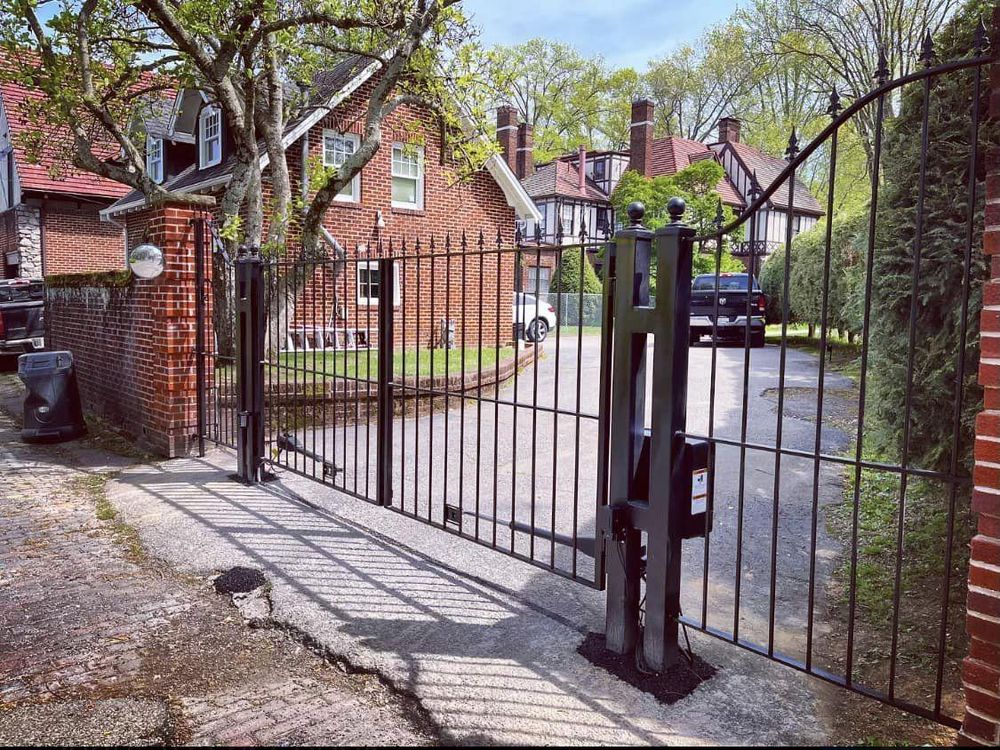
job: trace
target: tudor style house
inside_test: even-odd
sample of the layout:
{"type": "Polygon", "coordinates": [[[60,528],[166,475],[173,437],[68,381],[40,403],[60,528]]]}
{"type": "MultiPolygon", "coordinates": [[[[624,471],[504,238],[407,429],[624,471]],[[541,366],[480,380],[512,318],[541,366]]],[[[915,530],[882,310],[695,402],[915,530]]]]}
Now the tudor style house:
{"type": "MultiPolygon", "coordinates": [[[[655,105],[650,99],[633,102],[629,151],[588,152],[583,148],[536,168],[533,163],[530,128],[518,124],[515,110],[501,107],[498,114],[498,137],[505,156],[541,213],[538,225],[528,222],[524,232],[529,240],[540,236],[544,248],[535,264],[528,253],[524,279],[525,290],[546,295],[557,252],[552,247],[577,243],[583,221],[590,239],[597,241],[609,236],[618,225],[610,199],[624,172],[631,169],[647,177],[669,176],[700,160],[713,159],[721,164],[725,172],[716,189],[724,203],[739,214],[752,203],[754,178],[763,191],[770,187],[787,164],[783,159],[766,154],[740,141],[741,122],[733,117],[719,120],[718,140],[710,145],[676,136],[654,137],[655,105]]],[[[794,206],[790,207],[788,185],[783,183],[759,213],[752,238],[748,224],[733,249],[734,255],[748,260],[753,247],[758,269],[766,256],[785,241],[788,222],[793,221],[793,236],[812,227],[825,212],[801,180],[795,179],[794,206]]]]}
{"type": "MultiPolygon", "coordinates": [[[[481,231],[491,240],[499,235],[511,246],[518,221],[534,221],[539,212],[503,158],[496,154],[468,180],[460,180],[436,116],[428,109],[407,104],[396,108],[383,124],[383,146],[327,210],[322,231],[333,257],[365,252],[377,242],[422,240],[425,251],[430,239],[460,238],[464,231],[475,237],[481,231]]],[[[292,185],[308,200],[310,187],[309,170],[316,163],[337,168],[360,145],[368,101],[376,82],[379,64],[352,56],[316,78],[310,106],[286,126],[283,138],[292,185]]],[[[179,90],[170,109],[146,123],[148,171],[170,190],[218,195],[231,178],[234,166],[230,136],[220,108],[198,89],[179,90]]],[[[381,291],[371,277],[372,268],[362,262],[326,265],[313,280],[314,285],[325,283],[329,289],[354,289],[326,309],[297,310],[300,319],[322,323],[301,324],[286,346],[296,349],[322,348],[372,342],[376,320],[370,313],[381,291]],[[346,274],[356,278],[322,278],[322,274],[346,274]]],[[[418,264],[404,263],[393,294],[407,327],[415,327],[424,315],[421,337],[440,330],[440,320],[429,319],[433,307],[425,298],[422,313],[418,297],[425,296],[434,270],[426,263],[418,280],[418,264]]],[[[104,217],[126,224],[130,247],[142,241],[149,212],[146,196],[134,191],[105,210],[104,217]]],[[[504,313],[503,330],[511,330],[508,324],[513,300],[513,253],[504,254],[505,267],[500,277],[485,282],[496,298],[485,307],[504,313]]],[[[472,323],[479,303],[470,292],[466,296],[467,316],[452,305],[451,316],[472,323]]],[[[261,164],[266,191],[268,158],[262,146],[261,164]]],[[[435,340],[420,341],[407,333],[414,345],[436,345],[435,340]]],[[[304,299],[320,299],[306,288],[304,299]]],[[[289,256],[294,256],[293,240],[289,241],[289,256]]],[[[468,279],[468,289],[482,286],[468,279]]]]}
{"type": "MultiPolygon", "coordinates": [[[[792,237],[812,228],[825,213],[817,200],[802,181],[796,178],[794,184],[794,205],[789,204],[789,181],[784,181],[758,213],[753,238],[749,222],[745,226],[743,238],[734,248],[734,254],[748,262],[753,248],[757,273],[767,255],[785,244],[788,226],[792,221],[792,237]]],[[[788,164],[785,160],[764,153],[740,141],[741,122],[734,118],[724,118],[719,122],[718,141],[710,146],[723,165],[730,180],[748,204],[752,202],[755,178],[759,190],[768,190],[788,164]]]]}
{"type": "MultiPolygon", "coordinates": [[[[126,265],[125,234],[121,225],[101,219],[100,212],[128,192],[128,188],[118,183],[76,169],[63,161],[58,149],[41,149],[37,155],[28,153],[27,144],[36,128],[27,115],[32,103],[41,94],[14,83],[0,82],[0,279],[23,277],[38,278],[47,275],[124,269],[126,265]]],[[[58,133],[45,133],[46,139],[58,138],[58,133]]]]}

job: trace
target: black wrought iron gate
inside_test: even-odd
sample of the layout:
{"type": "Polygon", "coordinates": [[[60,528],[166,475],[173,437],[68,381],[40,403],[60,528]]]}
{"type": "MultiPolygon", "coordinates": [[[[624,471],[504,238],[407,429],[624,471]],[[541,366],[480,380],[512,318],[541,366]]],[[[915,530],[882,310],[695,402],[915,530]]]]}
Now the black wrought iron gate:
{"type": "Polygon", "coordinates": [[[671,204],[671,223],[654,234],[642,226],[642,208],[630,209],[630,223],[612,242],[558,241],[451,238],[392,242],[379,237],[319,260],[243,254],[231,265],[216,259],[213,321],[239,334],[217,338],[206,382],[215,409],[208,436],[239,449],[240,475],[249,482],[278,469],[293,472],[586,585],[608,591],[607,647],[625,653],[639,647],[647,666],[662,670],[679,657],[678,628],[691,627],[837,685],[954,727],[962,711],[957,666],[965,643],[955,599],[964,579],[960,515],[970,481],[961,459],[971,317],[977,285],[975,243],[983,206],[978,189],[982,67],[990,61],[982,29],[970,58],[937,65],[928,46],[919,71],[891,82],[881,65],[875,90],[846,104],[832,92],[830,125],[801,151],[794,133],[781,174],[750,180],[748,208],[732,223],[700,237],[683,224],[683,202],[671,204]],[[867,430],[873,325],[880,214],[887,100],[915,100],[922,119],[918,181],[902,302],[909,311],[901,444],[896,454],[873,457],[867,430]],[[746,310],[725,320],[720,314],[723,253],[747,247],[747,267],[756,270],[780,192],[793,220],[797,173],[825,163],[826,214],[819,285],[818,358],[792,347],[790,298],[795,230],[790,219],[783,227],[778,325],[769,346],[756,349],[755,277],[744,273],[746,310]],[[925,225],[926,164],[935,152],[928,125],[937,83],[957,80],[969,89],[968,159],[956,190],[966,218],[953,255],[961,279],[958,303],[939,321],[921,314],[923,238],[943,229],[925,225]],[[860,342],[853,379],[831,370],[826,357],[835,340],[830,306],[839,268],[831,250],[836,217],[838,138],[861,112],[869,116],[874,144],[869,163],[871,190],[861,247],[849,271],[859,275],[860,342]],[[947,326],[958,343],[949,406],[954,423],[945,469],[918,465],[910,457],[916,355],[927,325],[947,326]],[[711,345],[689,345],[692,259],[698,251],[715,255],[711,345]],[[931,634],[914,635],[907,553],[916,543],[940,546],[937,582],[917,616],[931,634]],[[865,537],[870,513],[883,513],[890,539],[865,537]],[[913,514],[931,497],[941,501],[932,514],[913,514]],[[737,334],[734,347],[720,341],[723,330],[737,334]],[[235,301],[219,316],[220,294],[235,301]],[[592,279],[592,267],[602,268],[602,284],[592,279]]]}

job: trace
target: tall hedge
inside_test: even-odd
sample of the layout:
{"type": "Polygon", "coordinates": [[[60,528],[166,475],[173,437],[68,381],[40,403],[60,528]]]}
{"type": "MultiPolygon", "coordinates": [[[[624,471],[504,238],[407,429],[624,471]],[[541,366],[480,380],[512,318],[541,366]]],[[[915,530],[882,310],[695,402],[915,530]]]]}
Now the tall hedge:
{"type": "MultiPolygon", "coordinates": [[[[766,319],[769,324],[781,323],[783,314],[785,249],[782,246],[767,257],[761,269],[758,280],[762,291],[767,299],[766,319]]],[[[796,322],[794,310],[789,309],[789,322],[796,322]]],[[[793,266],[795,248],[793,243],[793,266]]]]}
{"type": "Polygon", "coordinates": [[[600,294],[602,290],[602,285],[590,261],[584,257],[586,250],[577,248],[570,248],[563,251],[561,259],[550,281],[550,293],[578,293],[582,290],[584,294],[600,294]]]}
{"type": "MultiPolygon", "coordinates": [[[[962,433],[962,460],[971,464],[974,419],[982,404],[982,392],[976,381],[980,349],[978,316],[988,264],[982,252],[984,160],[996,142],[996,130],[985,124],[989,89],[984,84],[978,105],[984,125],[980,133],[980,160],[976,167],[978,189],[974,220],[968,334],[965,351],[959,352],[964,258],[968,217],[969,143],[973,85],[971,72],[946,75],[933,81],[929,109],[930,151],[922,154],[921,131],[924,103],[921,82],[904,90],[899,116],[889,125],[886,138],[873,279],[869,421],[874,445],[889,456],[900,456],[904,430],[918,190],[921,161],[926,160],[927,174],[921,266],[917,294],[910,452],[912,464],[944,470],[950,461],[958,356],[964,357],[962,433]]],[[[950,60],[969,55],[979,17],[989,17],[990,2],[977,0],[964,7],[935,40],[940,60],[950,60]]]]}
{"type": "MultiPolygon", "coordinates": [[[[852,304],[852,285],[857,279],[856,269],[863,263],[864,251],[863,239],[867,232],[868,214],[864,212],[848,217],[835,217],[830,238],[830,263],[828,279],[827,326],[842,332],[858,332],[860,328],[852,304]]],[[[793,245],[793,261],[790,292],[791,304],[797,320],[819,326],[823,319],[824,278],[826,274],[827,225],[824,221],[798,237],[793,245]]]]}

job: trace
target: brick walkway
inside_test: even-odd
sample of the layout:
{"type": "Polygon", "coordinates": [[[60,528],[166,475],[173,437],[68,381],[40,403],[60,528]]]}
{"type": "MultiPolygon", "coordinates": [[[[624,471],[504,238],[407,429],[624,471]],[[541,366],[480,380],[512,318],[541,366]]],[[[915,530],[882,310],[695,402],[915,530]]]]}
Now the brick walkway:
{"type": "Polygon", "coordinates": [[[39,703],[72,706],[81,700],[98,704],[116,699],[152,699],[165,705],[166,722],[145,732],[144,741],[208,744],[427,744],[433,731],[418,712],[369,675],[346,675],[279,631],[247,629],[234,606],[213,592],[208,581],[182,577],[144,556],[131,531],[97,508],[104,479],[121,466],[104,454],[78,446],[27,446],[20,442],[15,424],[0,411],[0,745],[23,740],[67,739],[65,732],[19,720],[18,713],[37,710],[39,703]]]}

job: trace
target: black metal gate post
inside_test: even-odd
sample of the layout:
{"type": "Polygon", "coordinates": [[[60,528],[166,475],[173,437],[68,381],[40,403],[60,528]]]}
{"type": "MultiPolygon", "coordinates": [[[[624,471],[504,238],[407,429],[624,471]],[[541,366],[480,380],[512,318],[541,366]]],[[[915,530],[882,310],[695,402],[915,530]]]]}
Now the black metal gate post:
{"type": "Polygon", "coordinates": [[[258,251],[252,250],[249,255],[242,251],[236,262],[237,308],[238,325],[237,338],[237,450],[238,480],[248,484],[258,483],[261,479],[264,450],[264,351],[265,337],[263,263],[258,251]]]}
{"type": "Polygon", "coordinates": [[[680,612],[681,553],[685,522],[691,514],[691,464],[685,460],[685,438],[690,329],[691,278],[694,230],[683,224],[684,201],[674,198],[668,205],[672,223],[657,232],[654,244],[657,261],[657,304],[649,322],[655,338],[649,458],[647,536],[646,599],[643,653],[646,664],[655,671],[672,665],[678,656],[678,628],[680,612]]]}
{"type": "Polygon", "coordinates": [[[392,505],[393,471],[393,417],[394,395],[393,369],[394,359],[394,298],[396,263],[390,259],[379,260],[378,343],[378,371],[377,398],[378,402],[377,429],[377,505],[388,507],[392,505]]]}
{"type": "Polygon", "coordinates": [[[624,654],[634,650],[640,636],[640,594],[643,576],[641,533],[646,532],[646,602],[642,649],[645,665],[658,672],[672,665],[679,656],[677,640],[680,610],[681,545],[691,514],[691,464],[685,442],[691,270],[694,231],[680,222],[686,205],[676,198],[669,205],[672,223],[655,234],[641,226],[644,210],[640,203],[628,208],[632,225],[617,236],[616,276],[609,446],[609,505],[602,512],[601,526],[605,536],[607,579],[606,644],[611,651],[624,654]],[[646,430],[647,348],[649,335],[654,337],[651,427],[646,430]],[[657,259],[657,298],[655,307],[650,305],[650,270],[654,251],[657,259]]]}
{"type": "Polygon", "coordinates": [[[605,540],[605,561],[607,584],[606,642],[611,651],[621,654],[631,653],[638,640],[641,579],[641,528],[628,517],[638,478],[639,461],[643,445],[646,383],[646,350],[647,336],[645,312],[649,311],[649,276],[653,233],[641,226],[645,208],[639,203],[629,207],[630,227],[620,232],[616,238],[616,282],[614,294],[614,342],[611,369],[611,408],[601,413],[605,425],[610,418],[610,427],[605,432],[609,446],[608,491],[609,505],[602,510],[601,526],[605,540]]]}
{"type": "Polygon", "coordinates": [[[206,227],[204,218],[200,217],[192,220],[194,231],[195,265],[196,356],[196,380],[197,436],[199,457],[205,457],[205,434],[207,430],[206,407],[206,382],[205,359],[207,355],[205,344],[205,309],[204,300],[206,292],[205,283],[205,235],[206,227]]]}

